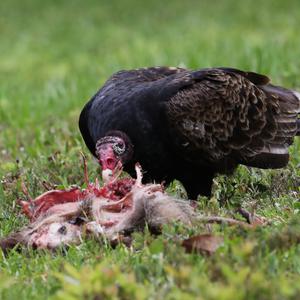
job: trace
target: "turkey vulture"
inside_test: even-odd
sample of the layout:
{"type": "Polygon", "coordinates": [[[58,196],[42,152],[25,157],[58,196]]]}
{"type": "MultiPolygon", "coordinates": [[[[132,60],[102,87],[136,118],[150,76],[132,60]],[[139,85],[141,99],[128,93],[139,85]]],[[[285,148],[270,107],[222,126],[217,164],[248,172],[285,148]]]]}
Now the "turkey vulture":
{"type": "Polygon", "coordinates": [[[79,120],[80,131],[87,146],[93,155],[98,159],[102,169],[103,178],[107,180],[123,167],[130,175],[134,175],[134,164],[139,161],[145,171],[144,180],[169,183],[175,179],[179,180],[185,188],[189,198],[195,199],[199,194],[210,196],[213,177],[218,173],[229,174],[240,164],[261,168],[280,168],[287,165],[289,157],[288,148],[296,135],[300,135],[300,122],[298,118],[300,111],[300,93],[270,84],[268,77],[252,72],[246,72],[231,68],[210,68],[197,70],[169,67],[151,67],[132,70],[120,71],[114,74],[83,108],[79,120]]]}

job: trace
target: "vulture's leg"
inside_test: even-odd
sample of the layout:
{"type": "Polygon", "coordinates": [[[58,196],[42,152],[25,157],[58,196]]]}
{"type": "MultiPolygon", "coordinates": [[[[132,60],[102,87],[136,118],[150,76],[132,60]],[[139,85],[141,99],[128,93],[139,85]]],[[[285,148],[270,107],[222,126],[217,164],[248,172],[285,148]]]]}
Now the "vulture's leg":
{"type": "Polygon", "coordinates": [[[186,172],[186,173],[182,178],[178,178],[181,182],[186,190],[189,199],[192,200],[196,200],[199,195],[210,197],[211,195],[212,186],[213,180],[215,174],[211,172],[202,170],[198,170],[198,172],[186,172]]]}

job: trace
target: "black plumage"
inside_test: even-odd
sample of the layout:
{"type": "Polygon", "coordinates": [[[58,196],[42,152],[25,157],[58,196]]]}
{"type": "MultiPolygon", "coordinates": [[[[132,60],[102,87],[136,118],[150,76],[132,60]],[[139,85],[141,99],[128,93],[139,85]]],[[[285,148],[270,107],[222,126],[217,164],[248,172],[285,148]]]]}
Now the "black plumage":
{"type": "Polygon", "coordinates": [[[134,162],[140,162],[145,172],[145,180],[165,181],[167,183],[177,178],[185,187],[190,198],[196,198],[198,194],[210,195],[213,176],[218,173],[230,173],[240,164],[262,168],[280,168],[285,166],[289,160],[288,146],[292,144],[294,137],[300,134],[300,129],[298,115],[300,111],[300,97],[296,92],[269,84],[269,77],[251,72],[245,72],[230,68],[213,68],[193,71],[181,68],[155,67],[119,72],[114,74],[85,106],[80,115],[79,125],[84,141],[93,155],[98,156],[96,144],[102,137],[126,134],[133,146],[132,155],[122,160],[125,170],[134,175],[134,162]]]}

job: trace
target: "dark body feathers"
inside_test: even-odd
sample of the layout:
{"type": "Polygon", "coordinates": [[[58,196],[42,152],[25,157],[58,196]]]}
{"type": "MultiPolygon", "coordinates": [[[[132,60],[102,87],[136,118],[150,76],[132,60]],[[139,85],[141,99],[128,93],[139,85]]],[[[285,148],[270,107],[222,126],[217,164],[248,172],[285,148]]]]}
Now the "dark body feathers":
{"type": "Polygon", "coordinates": [[[134,146],[134,158],[125,165],[125,170],[134,175],[133,167],[135,162],[140,162],[145,172],[145,179],[169,182],[174,179],[180,180],[187,190],[189,197],[194,198],[199,194],[210,195],[213,176],[217,173],[231,173],[238,164],[264,168],[280,168],[288,163],[288,147],[293,141],[294,136],[300,133],[297,117],[300,111],[300,100],[295,92],[269,84],[268,77],[254,73],[228,68],[205,69],[194,71],[178,68],[158,67],[126,71],[121,71],[113,75],[83,109],[80,116],[79,124],[82,135],[90,151],[95,155],[95,143],[111,130],[123,131],[129,136],[134,146]]]}

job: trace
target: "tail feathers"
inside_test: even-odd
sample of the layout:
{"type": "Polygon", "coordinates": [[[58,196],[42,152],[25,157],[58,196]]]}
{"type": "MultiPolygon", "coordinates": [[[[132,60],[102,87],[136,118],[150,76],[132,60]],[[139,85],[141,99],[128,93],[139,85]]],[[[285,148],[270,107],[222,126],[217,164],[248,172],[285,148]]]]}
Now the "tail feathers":
{"type": "Polygon", "coordinates": [[[266,95],[270,97],[270,101],[274,101],[275,98],[277,102],[278,100],[279,109],[278,113],[274,115],[277,126],[277,132],[276,136],[281,137],[285,137],[292,140],[295,135],[299,135],[300,128],[299,119],[298,119],[300,112],[300,93],[295,91],[290,90],[280,87],[269,84],[263,87],[263,89],[266,93],[266,95]]]}
{"type": "MultiPolygon", "coordinates": [[[[300,102],[300,92],[296,91],[293,90],[292,92],[296,97],[296,99],[297,97],[300,102]]],[[[299,112],[300,114],[300,111],[299,112]]]]}
{"type": "Polygon", "coordinates": [[[243,163],[249,166],[264,168],[281,168],[288,164],[289,156],[288,148],[293,142],[294,138],[296,135],[300,136],[300,121],[299,117],[300,111],[300,93],[269,84],[261,87],[266,93],[268,103],[267,116],[267,124],[258,138],[262,139],[264,145],[259,148],[254,147],[252,154],[248,153],[247,159],[243,163]]]}
{"type": "Polygon", "coordinates": [[[300,136],[300,118],[299,120],[300,116],[300,93],[296,91],[293,91],[293,93],[299,101],[299,108],[297,114],[298,112],[298,118],[296,122],[297,126],[297,131],[296,135],[299,136],[300,136]]]}
{"type": "Polygon", "coordinates": [[[263,169],[276,169],[285,167],[288,163],[289,159],[289,154],[285,152],[287,151],[284,149],[282,149],[282,153],[280,154],[276,154],[272,152],[263,152],[253,157],[245,163],[248,166],[255,167],[263,169]]]}

